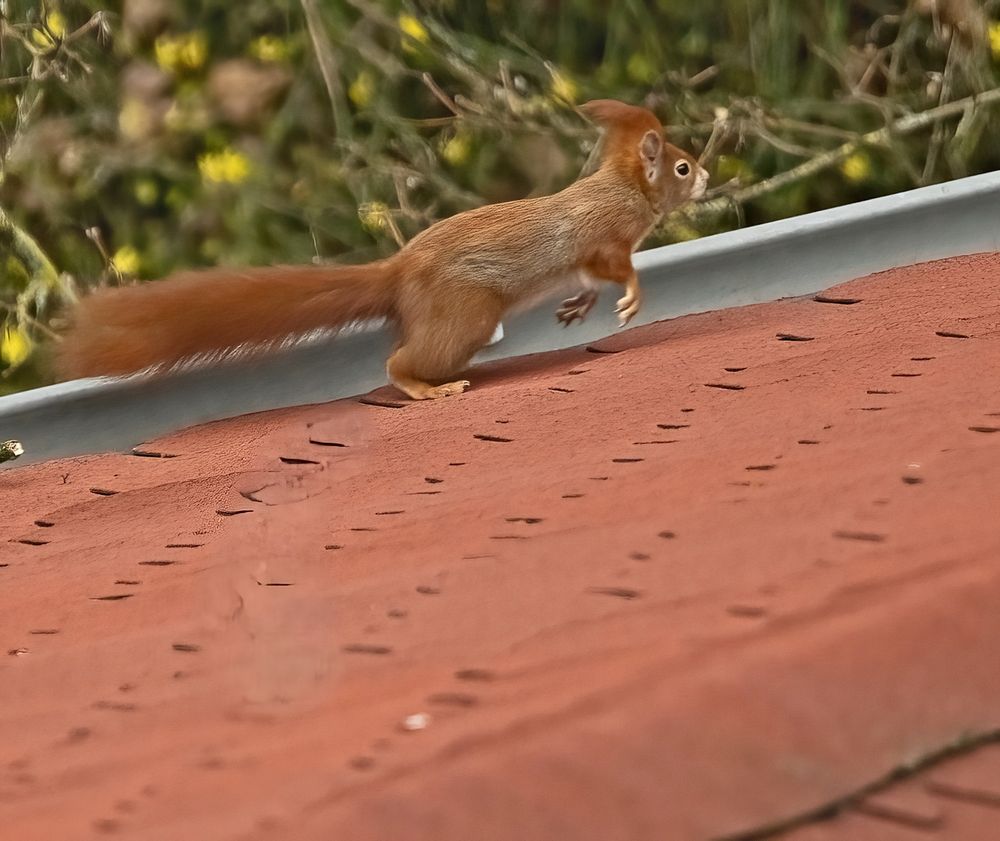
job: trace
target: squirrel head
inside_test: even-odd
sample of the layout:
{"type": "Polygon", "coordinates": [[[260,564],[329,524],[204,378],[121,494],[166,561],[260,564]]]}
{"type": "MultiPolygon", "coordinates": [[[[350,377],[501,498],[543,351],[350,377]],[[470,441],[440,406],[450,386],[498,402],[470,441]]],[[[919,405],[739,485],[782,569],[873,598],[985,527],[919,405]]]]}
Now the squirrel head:
{"type": "Polygon", "coordinates": [[[647,109],[612,100],[595,100],[581,105],[581,112],[604,129],[602,159],[601,168],[611,167],[625,174],[646,196],[657,211],[664,213],[690,200],[699,198],[705,191],[709,176],[693,156],[666,141],[665,130],[654,114],[647,109]]]}

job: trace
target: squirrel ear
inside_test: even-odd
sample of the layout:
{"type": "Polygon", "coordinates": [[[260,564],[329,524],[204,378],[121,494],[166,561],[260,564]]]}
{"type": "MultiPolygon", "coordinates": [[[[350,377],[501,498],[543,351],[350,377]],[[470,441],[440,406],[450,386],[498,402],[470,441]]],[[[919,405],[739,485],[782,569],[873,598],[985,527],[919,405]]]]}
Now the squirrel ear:
{"type": "Polygon", "coordinates": [[[660,166],[660,158],[663,142],[659,133],[650,129],[643,136],[639,145],[639,154],[645,176],[650,183],[654,182],[659,174],[660,166]]]}

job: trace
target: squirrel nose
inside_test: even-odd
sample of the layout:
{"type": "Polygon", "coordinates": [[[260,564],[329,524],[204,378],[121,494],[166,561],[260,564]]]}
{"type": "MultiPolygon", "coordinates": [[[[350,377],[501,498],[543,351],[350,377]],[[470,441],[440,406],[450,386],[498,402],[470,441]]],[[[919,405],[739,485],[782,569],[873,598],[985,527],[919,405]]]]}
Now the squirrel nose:
{"type": "Polygon", "coordinates": [[[699,165],[693,197],[696,198],[701,196],[705,193],[709,178],[709,172],[699,165]]]}

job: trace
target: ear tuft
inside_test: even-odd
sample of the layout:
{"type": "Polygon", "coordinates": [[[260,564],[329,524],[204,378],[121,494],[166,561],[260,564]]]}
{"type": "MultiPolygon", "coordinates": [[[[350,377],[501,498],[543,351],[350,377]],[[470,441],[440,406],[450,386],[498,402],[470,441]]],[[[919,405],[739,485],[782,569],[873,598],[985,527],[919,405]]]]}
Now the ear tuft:
{"type": "Polygon", "coordinates": [[[579,110],[592,121],[605,128],[628,128],[633,129],[658,128],[660,124],[655,115],[647,109],[631,105],[616,100],[604,99],[590,101],[579,106],[579,110]]]}
{"type": "Polygon", "coordinates": [[[658,177],[660,168],[660,156],[663,145],[662,137],[658,131],[648,130],[643,136],[639,145],[639,154],[645,177],[651,184],[658,177]]]}
{"type": "Polygon", "coordinates": [[[626,121],[634,107],[615,100],[604,99],[589,101],[580,105],[580,110],[591,120],[599,125],[606,127],[613,124],[626,121]]]}
{"type": "Polygon", "coordinates": [[[602,167],[610,162],[616,166],[624,166],[631,172],[635,170],[637,150],[639,154],[639,165],[645,178],[652,182],[659,176],[659,159],[663,143],[663,129],[655,115],[647,109],[612,100],[595,100],[579,106],[581,112],[604,129],[601,154],[602,167]]]}

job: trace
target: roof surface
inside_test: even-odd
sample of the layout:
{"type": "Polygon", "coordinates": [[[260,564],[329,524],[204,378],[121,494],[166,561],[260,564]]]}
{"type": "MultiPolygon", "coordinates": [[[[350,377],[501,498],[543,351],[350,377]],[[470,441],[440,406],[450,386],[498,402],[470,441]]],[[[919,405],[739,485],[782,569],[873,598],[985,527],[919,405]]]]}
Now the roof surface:
{"type": "Polygon", "coordinates": [[[904,839],[937,828],[950,839],[981,839],[1000,814],[1000,693],[1000,526],[1000,302],[996,294],[1000,255],[979,255],[886,272],[843,285],[820,296],[690,316],[627,331],[587,347],[509,360],[474,370],[472,391],[440,402],[400,404],[388,388],[365,398],[236,418],[180,432],[144,446],[145,456],[116,454],[56,461],[6,472],[0,485],[0,706],[0,823],[19,841],[111,834],[144,839],[686,839],[759,836],[783,826],[791,839],[904,839]],[[894,783],[901,768],[920,772],[894,783]]]}

